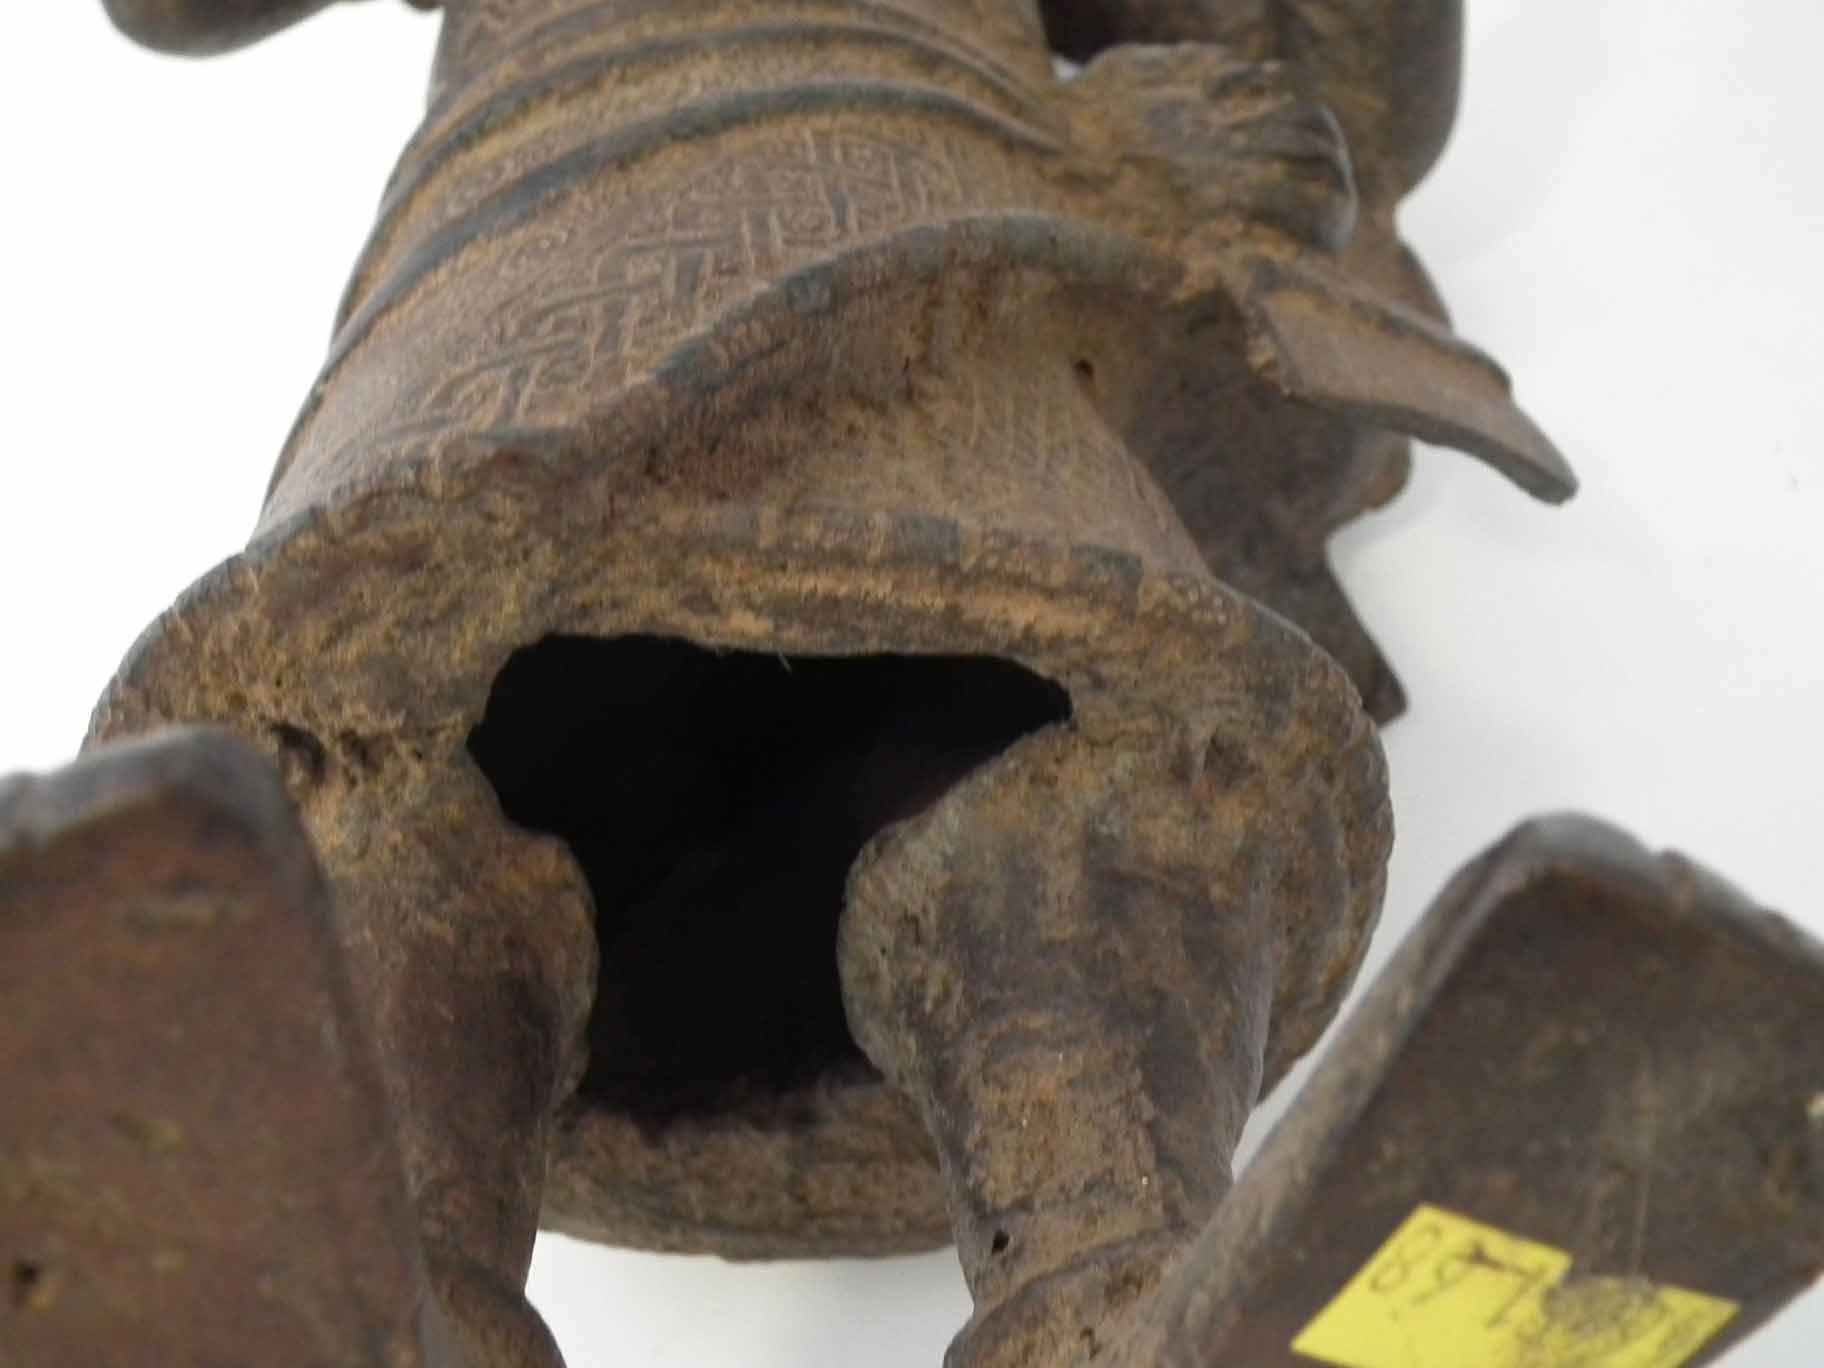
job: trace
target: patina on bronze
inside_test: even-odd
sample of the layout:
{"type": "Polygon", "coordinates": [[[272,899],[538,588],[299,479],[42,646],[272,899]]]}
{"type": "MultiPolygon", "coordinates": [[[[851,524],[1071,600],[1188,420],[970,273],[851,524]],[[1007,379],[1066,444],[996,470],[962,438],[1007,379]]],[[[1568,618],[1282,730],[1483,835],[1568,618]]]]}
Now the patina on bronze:
{"type": "Polygon", "coordinates": [[[85,1368],[89,1365],[289,1364],[347,1368],[445,1368],[452,1363],[429,1284],[370,1034],[346,971],[334,912],[308,843],[276,778],[255,753],[225,735],[191,731],[103,750],[51,778],[0,781],[0,1242],[0,1363],[12,1368],[85,1368]]]}
{"type": "Polygon", "coordinates": [[[1588,818],[1564,816],[1527,823],[1457,875],[1380,976],[1135,1337],[1108,1360],[1121,1368],[1311,1368],[1291,1343],[1364,1270],[1414,1323],[1442,1298],[1474,1296],[1473,1277],[1500,1289],[1492,1301],[1541,1364],[1625,1362],[1696,1368],[1720,1358],[1824,1274],[1824,997],[1824,945],[1678,854],[1654,855],[1624,833],[1588,818]],[[1414,1281],[1382,1245],[1424,1203],[1569,1253],[1570,1270],[1557,1282],[1526,1281],[1540,1269],[1430,1260],[1414,1281]],[[1684,1311],[1670,1287],[1735,1305],[1720,1329],[1684,1311]]]}
{"type": "MultiPolygon", "coordinates": [[[[1005,0],[451,0],[425,124],[404,153],[249,548],[202,581],[144,635],[95,713],[97,740],[180,720],[231,725],[279,759],[336,891],[356,979],[370,1007],[432,1276],[471,1362],[549,1365],[556,1356],[521,1291],[537,1223],[620,1243],[745,1255],[890,1252],[957,1238],[978,1313],[951,1352],[956,1364],[1060,1363],[1115,1336],[1227,1190],[1229,1151],[1256,1096],[1317,1038],[1350,982],[1377,914],[1390,829],[1373,714],[1396,711],[1398,690],[1323,564],[1326,535],[1400,486],[1407,433],[1465,447],[1547,499],[1570,493],[1570,475],[1487,359],[1452,336],[1391,215],[1448,128],[1456,77],[1455,7],[1313,2],[1237,13],[1005,0]],[[1071,82],[1054,75],[1054,44],[1089,63],[1071,82]]],[[[177,25],[195,48],[298,15],[299,6],[191,6],[177,25]]]]}
{"type": "MultiPolygon", "coordinates": [[[[1698,1368],[1737,1345],[1824,1272],[1824,1084],[1811,1047],[1824,1023],[1824,946],[1680,856],[1653,856],[1624,834],[1584,817],[1529,822],[1460,873],[1380,977],[1249,1171],[1136,1316],[1115,1318],[1048,1361],[1178,1368],[1330,1362],[1393,1368],[1353,1340],[1334,1358],[1308,1337],[1341,1304],[1397,1322],[1404,1346],[1467,1297],[1500,1331],[1461,1352],[1552,1364],[1614,1359],[1698,1368]]],[[[525,1356],[518,1342],[455,1355],[428,1283],[364,1013],[344,974],[335,911],[281,787],[252,753],[221,733],[181,732],[101,750],[54,777],[0,782],[0,1068],[10,1104],[0,1115],[0,1362],[30,1364],[256,1362],[438,1368],[525,1356]]],[[[1016,1220],[1068,1221],[1071,1203],[1050,1202],[1016,1220]]],[[[1078,1100],[1107,1079],[1069,1079],[1078,1100]]],[[[1001,863],[966,871],[992,887],[1001,863]]]]}

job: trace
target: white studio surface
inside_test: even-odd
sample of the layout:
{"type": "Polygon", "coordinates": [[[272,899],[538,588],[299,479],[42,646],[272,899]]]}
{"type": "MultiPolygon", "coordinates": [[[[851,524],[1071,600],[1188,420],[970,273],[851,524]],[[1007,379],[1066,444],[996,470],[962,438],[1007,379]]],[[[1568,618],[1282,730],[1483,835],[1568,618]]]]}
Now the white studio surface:
{"type": "MultiPolygon", "coordinates": [[[[1579,468],[1584,491],[1560,511],[1536,505],[1466,458],[1421,451],[1412,485],[1395,506],[1344,531],[1333,554],[1347,588],[1406,684],[1411,710],[1387,735],[1399,832],[1385,919],[1365,979],[1453,870],[1527,814],[1580,808],[1690,854],[1824,937],[1824,199],[1824,7],[1807,0],[1740,5],[1610,0],[1575,6],[1472,0],[1463,116],[1444,161],[1403,219],[1466,334],[1511,369],[1520,398],[1579,468]]],[[[325,351],[330,315],[391,163],[420,110],[436,20],[392,4],[342,6],[264,45],[207,64],[154,58],[114,35],[97,0],[54,0],[0,11],[0,109],[8,182],[0,272],[6,327],[6,449],[0,480],[0,771],[56,766],[74,753],[92,703],[132,639],[187,583],[244,543],[277,450],[325,351]]],[[[545,1237],[530,1286],[575,1367],[684,1365],[741,1368],[934,1368],[968,1306],[954,1257],[754,1267],[603,1251],[545,1237]]],[[[1730,1368],[1824,1363],[1824,1292],[1816,1292],[1727,1359],[1730,1368]]]]}

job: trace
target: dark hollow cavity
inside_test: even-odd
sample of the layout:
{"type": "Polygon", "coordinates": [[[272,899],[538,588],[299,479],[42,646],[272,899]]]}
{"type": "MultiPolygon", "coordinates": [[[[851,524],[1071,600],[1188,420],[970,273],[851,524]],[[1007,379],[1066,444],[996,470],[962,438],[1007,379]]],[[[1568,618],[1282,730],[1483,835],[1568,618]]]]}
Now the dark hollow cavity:
{"type": "Polygon", "coordinates": [[[1054,53],[1076,64],[1086,64],[1101,52],[1124,40],[1116,16],[1107,0],[1043,0],[1041,11],[1048,44],[1054,53]]]}
{"type": "Polygon", "coordinates": [[[1235,28],[1246,13],[1231,0],[1218,0],[1216,5],[1190,3],[1186,0],[1065,0],[1040,0],[1040,10],[1048,45],[1055,54],[1078,65],[1085,65],[1110,48],[1123,44],[1164,44],[1213,41],[1222,28],[1235,28]],[[1224,3],[1237,11],[1234,15],[1220,12],[1224,3]]]}
{"type": "Polygon", "coordinates": [[[581,1099],[659,1126],[678,1116],[725,1113],[831,1076],[869,1076],[843,1018],[834,935],[848,871],[864,844],[881,829],[929,806],[959,779],[1022,737],[1070,716],[1063,689],[1014,664],[988,657],[811,657],[707,650],[673,638],[553,636],[515,653],[499,675],[468,747],[514,823],[566,840],[593,894],[603,966],[590,1026],[591,1060],[581,1099]]]}

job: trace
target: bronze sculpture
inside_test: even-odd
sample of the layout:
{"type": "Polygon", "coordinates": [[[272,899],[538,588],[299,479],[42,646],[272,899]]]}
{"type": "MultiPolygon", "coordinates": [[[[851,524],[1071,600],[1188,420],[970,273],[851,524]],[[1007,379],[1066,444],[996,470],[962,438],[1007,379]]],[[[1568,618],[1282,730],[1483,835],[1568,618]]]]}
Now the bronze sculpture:
{"type": "MultiPolygon", "coordinates": [[[[355,917],[422,865],[501,866],[553,889],[545,903],[520,890],[528,924],[463,953],[514,964],[503,980],[582,1016],[588,918],[565,855],[499,824],[468,756],[516,816],[510,762],[554,701],[552,675],[648,679],[617,705],[650,721],[665,689],[763,694],[770,651],[807,677],[830,651],[875,658],[805,685],[832,722],[781,798],[820,813],[841,765],[875,795],[945,804],[857,873],[850,908],[909,909],[931,884],[892,866],[969,868],[969,899],[1007,898],[1008,843],[1031,846],[1032,793],[1090,803],[1049,866],[1170,887],[1167,870],[1129,858],[1154,836],[1152,859],[1214,877],[1173,803],[1215,787],[1231,795],[1236,849],[1277,846],[1312,821],[1358,829],[1330,876],[1360,892],[1314,976],[1340,990],[1371,918],[1379,819],[1371,744],[1329,667],[1208,574],[1286,610],[1345,663],[1379,714],[1394,708],[1389,680],[1321,568],[1323,533],[1397,485],[1402,452],[1369,418],[1471,442],[1553,492],[1564,476],[1507,408],[1498,375],[1411,312],[1430,303],[1384,230],[1399,159],[1358,163],[1369,211],[1345,249],[1349,197],[1332,131],[1272,76],[1196,53],[1111,53],[1049,111],[1019,88],[1043,82],[1037,30],[974,36],[1000,13],[956,7],[920,28],[917,5],[783,7],[870,12],[878,27],[735,22],[718,49],[676,4],[633,16],[641,46],[573,62],[570,44],[618,15],[549,21],[550,51],[469,73],[534,7],[454,10],[442,71],[445,122],[427,135],[351,294],[351,331],[280,475],[259,548],[209,584],[143,648],[98,717],[103,735],[170,718],[217,718],[260,733],[285,764],[355,917]],[[936,156],[870,168],[880,124],[793,71],[824,71],[844,44],[890,52],[906,141],[939,112],[965,126],[936,156]],[[729,116],[636,128],[590,92],[693,100],[718,82],[679,68],[814,44],[729,116]],[[526,169],[514,157],[652,187],[621,221],[562,199],[487,198],[493,177],[526,169]],[[1077,736],[1007,753],[991,786],[952,780],[1069,709],[1077,736]],[[1312,815],[1277,812],[1308,766],[1344,771],[1312,815]],[[801,144],[743,147],[758,112],[812,125],[801,144]],[[980,703],[973,716],[925,716],[907,702],[947,688],[980,703]],[[484,233],[549,237],[517,248],[440,218],[493,214],[484,233]],[[956,657],[928,680],[889,658],[913,651],[956,657]],[[680,648],[681,635],[750,652],[732,664],[680,648]],[[363,848],[385,828],[404,833],[405,857],[363,848]],[[926,98],[974,64],[966,100],[926,98]],[[646,237],[638,215],[658,202],[672,215],[646,237]],[[509,292],[498,315],[476,309],[483,288],[509,292]],[[1146,355],[1157,374],[1123,374],[1122,355],[1146,355]],[[741,181],[754,164],[778,173],[756,193],[741,181]],[[1152,800],[1130,773],[1168,776],[1152,800]],[[681,162],[673,182],[639,158],[681,162]],[[898,466],[844,457],[891,450],[898,466]],[[1089,854],[1112,829],[1115,859],[1089,854]]],[[[657,1026],[605,1019],[599,995],[588,1030],[601,1042],[645,1041],[643,1062],[584,1091],[615,1103],[563,1122],[553,1210],[559,1221],[627,1238],[868,1249],[939,1237],[938,1193],[919,1136],[872,1075],[838,1089],[899,1203],[810,1181],[741,1184],[794,1197],[798,1205],[693,1232],[661,1198],[629,1194],[602,1175],[726,1171],[700,1130],[682,1161],[664,1151],[730,1080],[673,1075],[700,1064],[656,1002],[638,1012],[657,1026]]],[[[1072,1230],[1021,1237],[991,1209],[964,1243],[987,1304],[1011,1301],[1029,1245],[1040,1263],[1100,1235],[1103,1204],[1072,1230]]],[[[654,820],[675,865],[632,884],[635,904],[669,907],[692,859],[703,886],[772,837],[749,823],[714,847],[654,820]]],[[[456,1189],[431,1224],[508,1285],[537,1207],[532,1193],[480,1235],[460,1226],[476,1198],[456,1189]]],[[[486,1136],[498,1156],[434,1155],[458,1172],[524,1163],[579,1065],[552,1059],[545,1096],[486,1136]]],[[[863,1044],[946,1115],[1005,1099],[949,1099],[892,1054],[932,1029],[951,1050],[991,1023],[899,1020],[863,1044]]],[[[1222,1186],[1208,1152],[1186,1157],[1141,1271],[1203,1220],[1222,1186]]],[[[892,928],[850,915],[850,1019],[894,1021],[890,990],[864,972],[892,928]]],[[[1285,1055],[1300,1049],[1335,999],[1286,982],[1285,1055]]],[[[532,1040],[502,1042],[502,1078],[561,1050],[567,1028],[535,1021],[532,1040]]],[[[630,965],[674,962],[685,950],[612,927],[630,965]]],[[[862,803],[839,864],[901,810],[862,803]]],[[[844,1044],[813,1024],[799,1053],[822,1067],[844,1044]]],[[[754,1025],[734,1016],[700,1056],[719,1061],[754,1025]]],[[[804,1095],[800,1057],[749,1062],[804,1095]]],[[[1247,1101],[1213,1096],[1208,1104],[1232,1132],[1247,1101]]],[[[829,1172],[815,1144],[780,1177],[829,1172]]],[[[488,1171],[476,1189],[525,1188],[523,1174],[488,1171]]],[[[437,1076],[406,1045],[394,1063],[421,1081],[437,1076]]],[[[563,778],[565,805],[593,801],[587,777],[563,778]]],[[[831,1020],[829,983],[797,986],[831,1020]]],[[[1078,34],[1118,18],[1049,16],[1078,34]]],[[[686,794],[674,808],[695,822],[712,800],[686,794]]],[[[631,741],[593,736],[598,766],[631,741]]],[[[975,1144],[939,1136],[955,1170],[975,1144]]],[[[560,814],[532,826],[585,842],[560,814]]],[[[407,1113],[434,1150],[442,1121],[407,1113]]],[[[918,955],[889,941],[887,962],[910,971],[918,955]]],[[[428,951],[411,972],[442,979],[428,951]]]]}
{"type": "MultiPolygon", "coordinates": [[[[1824,1102],[1810,1048],[1824,1014],[1824,947],[1679,856],[1659,856],[1589,819],[1557,818],[1524,826],[1459,874],[1381,975],[1255,1163],[1159,1284],[1037,1361],[1185,1367],[1230,1363],[1385,1368],[1435,1361],[1668,1368],[1715,1361],[1806,1287],[1824,1262],[1824,1102]]],[[[8,1365],[218,1361],[444,1367],[524,1360],[524,1337],[455,1349],[427,1269],[363,1012],[338,950],[345,931],[276,775],[228,735],[182,731],[100,751],[53,778],[0,783],[0,1072],[16,1105],[0,1116],[0,1331],[8,1365]]],[[[1132,1216],[1132,1201],[1105,1209],[1111,1227],[1132,1216]]]]}

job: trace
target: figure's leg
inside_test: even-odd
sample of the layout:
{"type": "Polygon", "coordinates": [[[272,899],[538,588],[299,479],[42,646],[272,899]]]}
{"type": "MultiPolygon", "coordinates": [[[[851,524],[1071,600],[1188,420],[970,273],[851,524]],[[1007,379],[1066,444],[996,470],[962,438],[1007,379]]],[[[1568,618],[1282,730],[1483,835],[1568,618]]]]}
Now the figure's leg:
{"type": "Polygon", "coordinates": [[[538,1223],[553,1110],[574,1087],[583,1065],[582,1032],[594,986],[596,955],[587,893],[561,843],[473,816],[496,812],[491,795],[462,791],[486,783],[464,757],[435,772],[313,796],[312,824],[330,870],[360,869],[337,887],[357,983],[369,1005],[431,1275],[466,1368],[551,1368],[562,1363],[554,1341],[522,1294],[538,1223]],[[478,888],[472,872],[480,867],[508,872],[478,888]]]}
{"type": "Polygon", "coordinates": [[[1026,740],[960,785],[925,814],[885,832],[862,855],[851,876],[839,951],[852,1030],[876,1064],[920,1104],[939,1150],[959,1252],[977,1311],[949,1353],[952,1366],[1062,1365],[1096,1350],[1155,1289],[1164,1263],[1208,1218],[1230,1185],[1229,1158],[1258,1091],[1280,946],[1267,917],[1281,873],[1250,785],[1217,792],[1217,774],[1191,775],[1161,747],[1097,746],[1061,727],[1026,740]]]}

